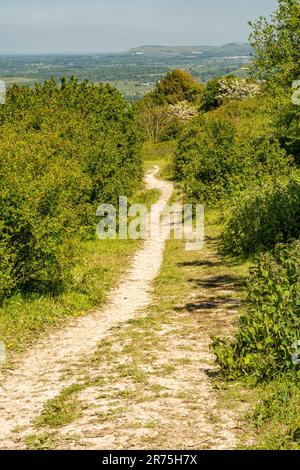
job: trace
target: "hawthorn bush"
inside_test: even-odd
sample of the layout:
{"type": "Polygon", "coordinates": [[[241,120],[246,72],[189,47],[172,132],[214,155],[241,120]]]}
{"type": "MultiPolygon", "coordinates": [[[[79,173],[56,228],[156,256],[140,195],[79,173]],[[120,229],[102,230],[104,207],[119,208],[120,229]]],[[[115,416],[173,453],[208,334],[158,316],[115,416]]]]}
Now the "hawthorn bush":
{"type": "Polygon", "coordinates": [[[205,112],[213,110],[219,107],[226,102],[241,101],[259,95],[261,91],[261,87],[255,80],[248,78],[244,79],[236,77],[232,75],[222,77],[213,79],[207,83],[202,93],[201,108],[205,112]]]}

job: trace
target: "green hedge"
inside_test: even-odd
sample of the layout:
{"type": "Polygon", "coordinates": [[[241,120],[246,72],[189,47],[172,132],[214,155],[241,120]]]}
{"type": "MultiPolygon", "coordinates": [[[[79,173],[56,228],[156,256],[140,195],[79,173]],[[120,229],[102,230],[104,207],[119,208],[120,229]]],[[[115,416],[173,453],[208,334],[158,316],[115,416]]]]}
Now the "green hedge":
{"type": "Polygon", "coordinates": [[[25,289],[33,285],[53,286],[61,283],[72,260],[72,253],[77,241],[95,232],[96,220],[95,216],[96,208],[102,202],[117,203],[119,195],[132,196],[141,186],[143,170],[140,153],[141,140],[132,109],[117,91],[108,85],[94,85],[88,82],[80,83],[73,79],[68,82],[63,79],[60,86],[53,80],[33,89],[18,87],[13,87],[8,93],[6,105],[1,107],[0,152],[0,299],[10,294],[13,289],[25,289]]]}

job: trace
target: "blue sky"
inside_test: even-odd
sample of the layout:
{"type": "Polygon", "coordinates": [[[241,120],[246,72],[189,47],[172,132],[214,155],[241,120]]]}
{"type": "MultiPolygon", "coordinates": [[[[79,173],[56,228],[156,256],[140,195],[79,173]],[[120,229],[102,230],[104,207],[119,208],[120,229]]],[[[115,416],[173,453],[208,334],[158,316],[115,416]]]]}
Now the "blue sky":
{"type": "Polygon", "coordinates": [[[182,45],[217,45],[232,42],[247,42],[249,31],[248,20],[262,16],[269,16],[276,8],[277,0],[131,0],[86,0],[85,2],[77,0],[0,0],[0,53],[10,52],[21,53],[65,52],[97,52],[122,51],[132,47],[147,44],[182,45]]]}

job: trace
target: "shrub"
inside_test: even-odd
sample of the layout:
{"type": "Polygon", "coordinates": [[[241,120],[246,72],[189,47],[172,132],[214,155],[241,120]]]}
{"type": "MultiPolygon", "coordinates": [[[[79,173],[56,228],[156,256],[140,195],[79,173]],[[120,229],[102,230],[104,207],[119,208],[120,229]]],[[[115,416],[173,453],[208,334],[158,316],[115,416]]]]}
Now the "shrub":
{"type": "Polygon", "coordinates": [[[222,197],[228,188],[230,174],[238,164],[235,151],[235,127],[233,123],[228,120],[207,115],[200,118],[191,124],[183,133],[178,145],[178,149],[174,157],[174,175],[175,179],[181,182],[185,191],[187,198],[192,201],[203,202],[214,204],[222,197]]]}
{"type": "MultiPolygon", "coordinates": [[[[186,128],[179,140],[178,149],[174,157],[173,166],[174,178],[181,183],[188,199],[194,202],[204,202],[211,206],[215,206],[219,203],[230,205],[234,199],[249,186],[254,186],[269,178],[274,178],[290,172],[291,160],[273,135],[267,136],[253,126],[250,131],[246,125],[248,118],[244,120],[245,124],[238,123],[239,118],[221,110],[218,110],[201,116],[186,128]],[[242,129],[243,125],[247,130],[242,129]]],[[[263,121],[262,127],[266,127],[263,121]]]]}
{"type": "Polygon", "coordinates": [[[205,87],[203,93],[201,107],[202,111],[210,111],[217,108],[228,101],[242,101],[249,98],[257,96],[260,93],[261,89],[260,85],[251,79],[243,79],[230,75],[219,78],[216,78],[208,82],[205,87]]]}
{"type": "Polygon", "coordinates": [[[297,240],[291,246],[277,245],[273,253],[264,254],[259,258],[251,272],[248,287],[247,307],[245,313],[240,319],[238,330],[232,342],[218,337],[214,341],[214,349],[218,363],[229,378],[233,378],[245,375],[260,380],[271,380],[278,374],[290,372],[294,373],[297,369],[292,360],[293,348],[293,343],[300,338],[300,244],[297,240]]]}
{"type": "Polygon", "coordinates": [[[170,105],[168,109],[168,114],[171,120],[172,119],[178,120],[179,123],[186,123],[197,117],[198,113],[198,111],[196,107],[186,101],[182,101],[177,103],[173,105],[170,105]]]}
{"type": "Polygon", "coordinates": [[[280,181],[250,190],[246,191],[233,209],[222,238],[222,244],[224,251],[230,254],[246,257],[264,251],[272,249],[276,243],[286,243],[300,237],[300,184],[292,180],[287,183],[280,181]]]}
{"type": "Polygon", "coordinates": [[[154,101],[158,104],[171,104],[173,105],[179,102],[186,101],[196,104],[199,103],[202,96],[203,89],[202,85],[198,82],[186,71],[177,69],[170,72],[157,84],[156,88],[152,94],[154,101]]]}
{"type": "Polygon", "coordinates": [[[33,89],[14,87],[8,92],[7,105],[1,109],[0,166],[1,187],[0,192],[0,301],[13,290],[45,284],[49,287],[61,283],[73,258],[73,250],[80,239],[95,232],[96,221],[95,216],[96,208],[101,202],[117,203],[120,195],[132,196],[141,186],[143,170],[140,153],[141,139],[132,109],[115,89],[107,85],[94,85],[87,82],[79,84],[76,79],[62,80],[61,87],[53,80],[33,89]]]}
{"type": "Polygon", "coordinates": [[[201,109],[204,111],[210,111],[217,108],[220,104],[218,100],[218,97],[220,93],[220,86],[219,79],[217,78],[213,78],[215,79],[210,80],[206,85],[203,92],[203,97],[201,105],[201,109]]]}
{"type": "Polygon", "coordinates": [[[91,181],[75,158],[70,158],[67,163],[64,158],[55,154],[57,148],[62,142],[55,136],[51,136],[47,133],[31,131],[22,134],[20,129],[4,130],[0,144],[1,161],[0,170],[1,185],[0,192],[0,212],[1,216],[0,233],[0,299],[16,287],[24,288],[33,282],[52,286],[63,280],[64,270],[69,264],[72,257],[72,250],[76,236],[80,233],[82,218],[86,210],[85,191],[89,193],[91,181]]]}

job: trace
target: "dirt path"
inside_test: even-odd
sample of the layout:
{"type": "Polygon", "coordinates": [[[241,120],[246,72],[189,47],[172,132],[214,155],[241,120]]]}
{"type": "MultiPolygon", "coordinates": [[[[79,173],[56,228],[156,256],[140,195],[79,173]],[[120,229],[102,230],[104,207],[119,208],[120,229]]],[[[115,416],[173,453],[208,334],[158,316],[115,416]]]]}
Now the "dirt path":
{"type": "MultiPolygon", "coordinates": [[[[97,345],[107,334],[110,329],[120,323],[133,318],[136,312],[144,308],[149,304],[151,296],[151,283],[159,272],[162,262],[165,241],[161,240],[146,240],[143,246],[136,254],[124,280],[117,289],[112,292],[108,303],[103,310],[95,312],[86,317],[72,320],[67,327],[50,335],[47,339],[41,340],[30,352],[25,355],[16,369],[0,377],[0,449],[16,447],[13,430],[17,428],[25,429],[30,428],[32,422],[40,413],[45,402],[54,397],[63,389],[73,383],[72,376],[67,380],[61,380],[62,372],[77,360],[82,361],[85,356],[90,356],[95,352],[97,345]]],[[[146,184],[149,189],[158,189],[162,192],[155,210],[161,213],[173,192],[173,185],[155,178],[160,168],[156,167],[146,175],[146,184]]]]}
{"type": "MultiPolygon", "coordinates": [[[[0,377],[0,449],[176,449],[233,449],[237,445],[244,400],[224,384],[215,386],[214,378],[218,373],[210,346],[212,336],[230,333],[241,303],[239,289],[244,273],[224,261],[218,253],[218,225],[213,221],[206,229],[206,247],[200,252],[187,252],[182,241],[158,239],[147,240],[136,254],[128,271],[118,288],[111,292],[110,300],[102,310],[72,321],[66,328],[55,332],[35,346],[21,361],[17,368],[0,377]]],[[[146,176],[147,186],[162,191],[156,209],[156,215],[161,213],[173,192],[172,184],[157,180],[158,166],[146,176]]]]}

